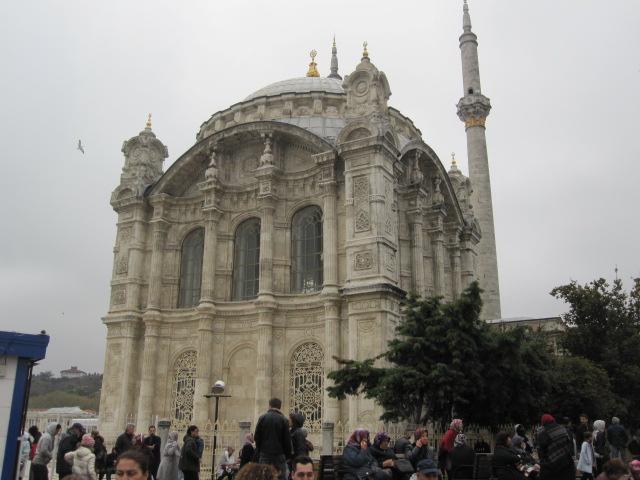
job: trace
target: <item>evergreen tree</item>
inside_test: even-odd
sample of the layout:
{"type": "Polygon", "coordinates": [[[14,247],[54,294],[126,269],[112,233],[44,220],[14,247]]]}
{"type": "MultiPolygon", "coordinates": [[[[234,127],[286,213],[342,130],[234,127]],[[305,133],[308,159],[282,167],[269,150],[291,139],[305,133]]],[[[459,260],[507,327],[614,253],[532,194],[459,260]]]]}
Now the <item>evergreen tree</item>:
{"type": "Polygon", "coordinates": [[[606,371],[611,381],[611,388],[616,397],[615,414],[626,419],[627,426],[640,424],[640,361],[640,279],[634,279],[634,285],[629,293],[624,291],[622,281],[617,279],[610,285],[602,278],[580,286],[574,280],[570,284],[554,288],[550,294],[570,304],[569,312],[562,316],[568,328],[561,342],[562,346],[569,355],[588,359],[606,371]]]}
{"type": "Polygon", "coordinates": [[[476,281],[453,302],[443,305],[441,297],[423,299],[413,296],[404,303],[404,318],[396,329],[397,337],[388,342],[388,350],[377,357],[359,361],[337,359],[343,368],[327,375],[335,382],[334,386],[328,387],[329,395],[341,399],[362,393],[368,398],[372,398],[386,410],[380,419],[392,421],[407,420],[421,425],[429,420],[447,424],[454,413],[469,422],[479,421],[494,424],[515,420],[527,424],[530,416],[539,415],[538,399],[540,390],[548,385],[546,378],[548,355],[546,343],[533,342],[524,329],[505,331],[493,329],[479,318],[482,306],[481,291],[476,281]],[[540,352],[534,350],[541,345],[540,352]]]}

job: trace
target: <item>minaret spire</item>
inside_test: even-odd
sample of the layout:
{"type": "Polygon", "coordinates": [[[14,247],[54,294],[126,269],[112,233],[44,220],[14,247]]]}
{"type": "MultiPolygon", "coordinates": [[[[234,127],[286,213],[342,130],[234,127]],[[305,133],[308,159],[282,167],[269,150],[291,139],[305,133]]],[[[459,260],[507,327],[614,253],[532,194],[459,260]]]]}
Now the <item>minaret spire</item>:
{"type": "Polygon", "coordinates": [[[342,80],[342,77],[338,73],[338,65],[337,50],[335,38],[335,34],[333,40],[332,54],[330,68],[331,72],[328,76],[328,78],[333,78],[337,79],[342,80]]]}
{"type": "Polygon", "coordinates": [[[482,314],[483,319],[494,319],[501,318],[501,313],[496,244],[488,157],[485,122],[491,108],[489,99],[481,93],[478,54],[477,49],[478,45],[477,37],[472,31],[469,8],[465,0],[463,7],[463,33],[459,39],[461,52],[463,80],[463,95],[457,106],[457,114],[465,124],[467,139],[467,152],[469,168],[469,177],[474,193],[471,198],[474,214],[480,225],[482,237],[477,247],[477,274],[480,285],[485,291],[483,295],[484,307],[482,314]]]}

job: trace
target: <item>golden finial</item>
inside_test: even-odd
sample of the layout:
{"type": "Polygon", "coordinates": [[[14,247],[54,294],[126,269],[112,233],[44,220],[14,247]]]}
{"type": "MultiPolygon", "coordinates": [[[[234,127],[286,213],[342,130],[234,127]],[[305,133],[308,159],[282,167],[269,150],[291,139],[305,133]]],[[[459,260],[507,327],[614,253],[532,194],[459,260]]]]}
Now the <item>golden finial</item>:
{"type": "Polygon", "coordinates": [[[148,117],[146,125],[147,128],[151,128],[151,118],[152,114],[150,113],[149,112],[148,117]]]}
{"type": "Polygon", "coordinates": [[[336,47],[336,44],[335,35],[334,33],[333,40],[333,47],[336,47]]]}
{"type": "Polygon", "coordinates": [[[315,56],[316,58],[317,53],[314,49],[310,53],[310,55],[312,60],[310,64],[309,65],[309,69],[306,75],[308,77],[320,77],[320,75],[316,67],[315,56]]]}
{"type": "Polygon", "coordinates": [[[451,156],[452,158],[452,164],[453,166],[457,166],[457,163],[455,157],[455,152],[452,152],[451,156]]]}
{"type": "Polygon", "coordinates": [[[467,4],[467,0],[464,0],[464,4],[466,5],[467,4]]]}
{"type": "Polygon", "coordinates": [[[363,57],[368,58],[369,56],[367,49],[368,42],[366,40],[363,44],[364,49],[363,53],[363,57]]]}

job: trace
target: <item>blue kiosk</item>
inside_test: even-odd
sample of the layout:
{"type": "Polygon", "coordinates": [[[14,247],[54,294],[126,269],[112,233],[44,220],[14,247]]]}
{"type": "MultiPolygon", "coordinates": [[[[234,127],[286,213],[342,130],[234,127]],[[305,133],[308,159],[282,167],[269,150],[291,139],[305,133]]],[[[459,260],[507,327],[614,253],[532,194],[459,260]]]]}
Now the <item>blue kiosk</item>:
{"type": "Polygon", "coordinates": [[[37,361],[44,359],[50,337],[44,333],[37,335],[14,332],[0,331],[0,426],[7,426],[0,430],[0,479],[15,479],[17,475],[19,466],[19,450],[22,432],[25,424],[29,392],[33,367],[37,361]]]}

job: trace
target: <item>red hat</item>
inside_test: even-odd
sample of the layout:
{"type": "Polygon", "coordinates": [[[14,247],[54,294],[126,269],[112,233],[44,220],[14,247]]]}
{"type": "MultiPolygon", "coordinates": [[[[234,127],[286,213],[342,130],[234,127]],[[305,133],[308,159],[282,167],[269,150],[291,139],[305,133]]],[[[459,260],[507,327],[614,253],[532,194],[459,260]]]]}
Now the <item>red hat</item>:
{"type": "Polygon", "coordinates": [[[541,423],[543,426],[549,423],[555,423],[556,421],[554,417],[548,414],[544,414],[541,418],[541,423]]]}

